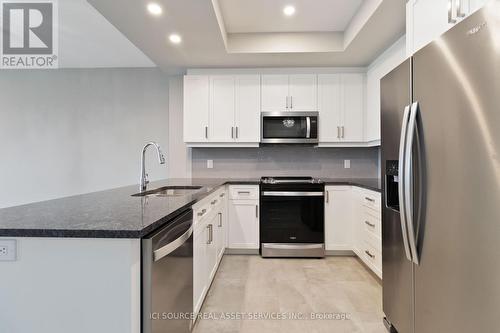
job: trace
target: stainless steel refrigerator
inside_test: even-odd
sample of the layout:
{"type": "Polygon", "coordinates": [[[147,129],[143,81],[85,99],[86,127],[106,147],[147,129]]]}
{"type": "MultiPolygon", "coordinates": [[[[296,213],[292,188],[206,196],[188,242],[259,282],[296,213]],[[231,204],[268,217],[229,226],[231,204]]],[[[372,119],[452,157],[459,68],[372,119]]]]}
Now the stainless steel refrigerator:
{"type": "Polygon", "coordinates": [[[400,333],[445,333],[500,332],[500,1],[492,1],[486,7],[467,18],[436,40],[422,49],[382,79],[381,86],[382,137],[381,150],[383,194],[383,308],[387,321],[400,333]]]}

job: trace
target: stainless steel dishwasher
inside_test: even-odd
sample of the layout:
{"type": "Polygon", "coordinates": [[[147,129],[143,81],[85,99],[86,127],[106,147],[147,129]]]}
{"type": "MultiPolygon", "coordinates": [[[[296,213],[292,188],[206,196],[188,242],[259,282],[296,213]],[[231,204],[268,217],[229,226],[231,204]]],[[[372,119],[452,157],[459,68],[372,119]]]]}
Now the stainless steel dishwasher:
{"type": "Polygon", "coordinates": [[[193,214],[191,209],[180,215],[160,230],[142,240],[142,333],[183,333],[192,331],[192,321],[190,317],[193,309],[193,214]]]}

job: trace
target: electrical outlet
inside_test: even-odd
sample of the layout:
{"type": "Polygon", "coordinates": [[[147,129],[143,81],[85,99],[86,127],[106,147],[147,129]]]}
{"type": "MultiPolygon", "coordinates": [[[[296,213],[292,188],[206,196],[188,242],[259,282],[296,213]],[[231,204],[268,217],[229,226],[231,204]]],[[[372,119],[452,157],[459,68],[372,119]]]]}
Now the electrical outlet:
{"type": "Polygon", "coordinates": [[[351,166],[351,161],[349,160],[344,160],[344,168],[349,169],[351,166]]]}
{"type": "Polygon", "coordinates": [[[17,248],[16,240],[0,240],[0,261],[15,261],[16,259],[16,246],[17,248]]]}
{"type": "Polygon", "coordinates": [[[207,167],[208,169],[212,169],[213,167],[213,160],[207,160],[207,167]]]}

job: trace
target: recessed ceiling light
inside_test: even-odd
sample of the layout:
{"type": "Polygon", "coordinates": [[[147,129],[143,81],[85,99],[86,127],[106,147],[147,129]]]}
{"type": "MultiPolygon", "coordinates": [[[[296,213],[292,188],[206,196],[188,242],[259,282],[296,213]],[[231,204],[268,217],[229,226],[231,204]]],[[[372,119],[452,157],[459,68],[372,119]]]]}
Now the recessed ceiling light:
{"type": "Polygon", "coordinates": [[[177,34],[171,34],[169,37],[170,42],[175,44],[179,44],[182,40],[181,36],[177,34]]]}
{"type": "Polygon", "coordinates": [[[291,16],[295,14],[295,10],[296,11],[294,6],[289,5],[289,6],[284,7],[283,12],[286,16],[291,16]]]}
{"type": "Polygon", "coordinates": [[[155,3],[149,3],[147,6],[147,10],[148,10],[150,14],[157,16],[161,15],[162,13],[162,8],[159,4],[155,3]]]}

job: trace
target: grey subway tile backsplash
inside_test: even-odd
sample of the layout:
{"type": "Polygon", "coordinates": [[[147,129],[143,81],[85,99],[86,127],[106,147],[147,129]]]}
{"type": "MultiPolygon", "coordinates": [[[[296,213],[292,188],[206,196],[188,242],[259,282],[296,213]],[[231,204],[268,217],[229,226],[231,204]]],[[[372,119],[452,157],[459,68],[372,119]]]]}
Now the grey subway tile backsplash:
{"type": "Polygon", "coordinates": [[[278,146],[264,146],[257,148],[193,148],[192,155],[192,172],[193,178],[203,178],[207,177],[220,178],[252,178],[264,176],[297,175],[308,175],[317,177],[342,178],[375,178],[379,177],[378,166],[379,147],[363,148],[317,148],[309,146],[292,146],[280,145],[278,146]],[[343,163],[346,159],[351,160],[351,169],[345,169],[343,163]],[[213,160],[213,169],[207,169],[207,160],[213,160]]]}

